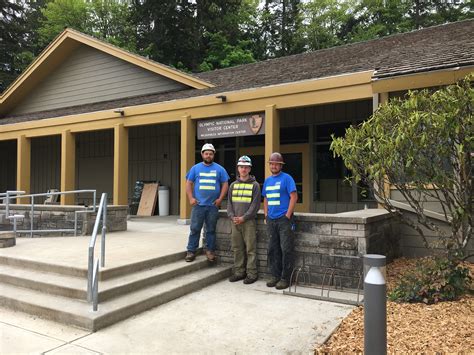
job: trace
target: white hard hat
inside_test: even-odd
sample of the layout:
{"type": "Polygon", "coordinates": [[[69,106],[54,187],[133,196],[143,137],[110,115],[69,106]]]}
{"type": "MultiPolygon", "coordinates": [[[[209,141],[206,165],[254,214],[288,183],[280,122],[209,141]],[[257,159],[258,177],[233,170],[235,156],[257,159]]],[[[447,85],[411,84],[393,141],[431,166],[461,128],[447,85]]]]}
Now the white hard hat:
{"type": "Polygon", "coordinates": [[[215,154],[215,149],[213,145],[209,143],[207,143],[202,146],[201,153],[208,150],[213,151],[215,154]]]}
{"type": "Polygon", "coordinates": [[[244,155],[245,156],[240,157],[238,161],[237,166],[252,166],[252,162],[250,158],[248,156],[244,155]]]}

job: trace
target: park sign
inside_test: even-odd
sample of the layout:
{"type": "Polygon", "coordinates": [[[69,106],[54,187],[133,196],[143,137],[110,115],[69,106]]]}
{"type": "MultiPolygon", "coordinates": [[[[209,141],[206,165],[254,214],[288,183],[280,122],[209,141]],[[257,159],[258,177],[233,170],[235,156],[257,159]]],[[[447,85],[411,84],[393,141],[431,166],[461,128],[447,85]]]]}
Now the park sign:
{"type": "Polygon", "coordinates": [[[200,140],[205,139],[231,137],[257,135],[261,135],[265,133],[265,117],[264,113],[260,113],[256,114],[252,114],[208,120],[199,120],[197,123],[197,135],[200,140]]]}

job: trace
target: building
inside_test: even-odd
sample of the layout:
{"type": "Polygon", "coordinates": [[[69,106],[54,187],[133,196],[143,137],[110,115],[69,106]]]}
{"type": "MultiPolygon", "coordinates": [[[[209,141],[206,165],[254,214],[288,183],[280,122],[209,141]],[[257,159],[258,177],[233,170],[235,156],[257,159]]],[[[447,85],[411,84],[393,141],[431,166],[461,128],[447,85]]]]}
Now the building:
{"type": "MultiPolygon", "coordinates": [[[[115,205],[128,204],[136,180],[157,180],[171,188],[171,213],[188,219],[191,211],[185,195],[184,175],[199,157],[199,149],[204,142],[212,142],[217,148],[216,160],[235,177],[235,163],[239,155],[249,154],[254,162],[254,172],[260,183],[269,174],[265,162],[271,151],[282,151],[288,164],[284,168],[295,177],[299,196],[297,211],[331,213],[359,209],[365,205],[376,206],[366,186],[351,186],[344,181],[347,172],[341,161],[334,158],[329,148],[331,134],[342,135],[347,127],[367,119],[379,104],[407,90],[450,84],[474,71],[474,19],[369,41],[219,70],[191,75],[143,58],[68,28],[59,35],[0,97],[0,191],[17,189],[33,193],[55,188],[62,190],[90,188],[109,193],[115,205]]],[[[64,196],[62,204],[77,204],[73,196],[64,196]]]]}

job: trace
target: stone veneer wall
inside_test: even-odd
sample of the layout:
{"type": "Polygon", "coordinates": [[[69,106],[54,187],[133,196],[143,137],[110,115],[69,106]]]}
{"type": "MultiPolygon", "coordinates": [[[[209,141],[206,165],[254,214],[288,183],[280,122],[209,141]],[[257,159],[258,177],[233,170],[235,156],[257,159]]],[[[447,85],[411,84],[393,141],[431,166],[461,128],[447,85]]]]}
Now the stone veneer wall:
{"type": "MultiPolygon", "coordinates": [[[[35,205],[34,214],[34,229],[40,230],[51,229],[73,229],[74,225],[75,211],[85,210],[86,208],[82,206],[39,205],[35,205]]],[[[127,230],[127,222],[128,206],[125,205],[121,206],[107,206],[107,222],[108,232],[127,230]]],[[[23,220],[17,220],[17,230],[30,229],[31,218],[31,209],[30,205],[18,205],[12,204],[9,208],[10,215],[16,214],[20,214],[25,216],[23,220]]],[[[97,213],[90,213],[84,214],[82,213],[78,215],[78,235],[91,235],[94,225],[97,213]]],[[[13,230],[13,222],[5,218],[5,205],[0,205],[0,227],[4,230],[13,230]]],[[[35,237],[56,235],[57,236],[74,236],[73,233],[56,232],[49,234],[42,233],[40,234],[34,234],[35,237]]],[[[28,236],[28,234],[21,233],[19,236],[28,236]]]]}
{"type": "MultiPolygon", "coordinates": [[[[296,213],[295,250],[295,267],[304,266],[306,271],[310,272],[312,284],[320,285],[326,272],[326,285],[332,270],[336,277],[338,285],[351,288],[357,288],[362,269],[362,254],[386,254],[388,261],[399,255],[398,223],[385,211],[377,208],[336,214],[316,214],[296,213]]],[[[216,253],[222,263],[233,263],[233,256],[231,248],[231,227],[230,222],[225,212],[220,212],[217,228],[217,247],[216,253]]],[[[257,216],[257,265],[260,276],[265,278],[270,276],[267,264],[267,254],[268,236],[262,213],[257,216]]]]}

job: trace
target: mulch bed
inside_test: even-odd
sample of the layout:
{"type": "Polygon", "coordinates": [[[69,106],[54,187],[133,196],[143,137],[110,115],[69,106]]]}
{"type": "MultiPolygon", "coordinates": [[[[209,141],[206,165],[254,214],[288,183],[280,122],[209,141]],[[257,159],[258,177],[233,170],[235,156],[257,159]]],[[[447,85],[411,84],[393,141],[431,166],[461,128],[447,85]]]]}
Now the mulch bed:
{"type": "MultiPolygon", "coordinates": [[[[474,354],[474,296],[467,295],[456,301],[445,302],[429,305],[418,303],[405,303],[387,302],[387,349],[389,353],[451,353],[474,354]]],[[[327,342],[315,349],[315,354],[338,353],[362,353],[364,348],[363,307],[358,307],[351,312],[342,322],[340,326],[327,342]]],[[[401,258],[396,260],[387,266],[387,289],[391,290],[404,272],[414,266],[416,260],[401,258]]],[[[474,264],[465,264],[471,269],[471,275],[474,275],[474,264]]]]}

